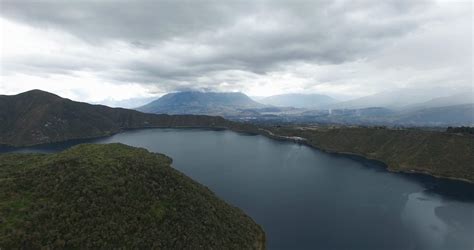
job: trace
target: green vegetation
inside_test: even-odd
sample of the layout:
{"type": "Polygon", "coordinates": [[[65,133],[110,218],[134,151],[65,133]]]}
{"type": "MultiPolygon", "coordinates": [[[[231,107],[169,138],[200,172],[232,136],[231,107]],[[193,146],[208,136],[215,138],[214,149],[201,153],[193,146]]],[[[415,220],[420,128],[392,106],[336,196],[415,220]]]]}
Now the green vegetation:
{"type": "Polygon", "coordinates": [[[266,130],[250,124],[229,121],[221,117],[200,115],[158,115],[141,113],[137,111],[76,102],[46,92],[34,90],[13,96],[0,96],[0,144],[15,146],[23,146],[111,135],[127,129],[161,127],[185,128],[189,127],[216,128],[229,129],[238,132],[261,134],[278,139],[277,135],[302,137],[308,139],[307,143],[315,147],[332,152],[350,153],[381,161],[387,164],[389,169],[395,171],[420,172],[442,177],[461,179],[474,182],[474,155],[472,129],[468,127],[454,128],[448,128],[447,133],[425,131],[412,129],[392,130],[383,128],[343,127],[332,129],[322,129],[290,127],[275,127],[270,129],[275,135],[270,134],[266,130]]]}
{"type": "Polygon", "coordinates": [[[71,101],[47,92],[37,90],[33,90],[13,96],[0,96],[0,140],[0,144],[8,145],[17,147],[79,139],[107,136],[129,129],[159,127],[191,127],[224,128],[234,127],[238,130],[242,125],[228,121],[221,117],[200,115],[185,115],[147,114],[136,111],[71,101]]]}
{"type": "Polygon", "coordinates": [[[0,249],[25,248],[107,248],[210,249],[263,249],[265,236],[261,228],[240,210],[225,203],[214,195],[211,191],[170,167],[171,159],[166,156],[119,144],[107,145],[81,145],[57,154],[8,154],[0,155],[0,249]]]}
{"type": "MultiPolygon", "coordinates": [[[[449,133],[415,130],[393,130],[380,127],[376,128],[359,127],[320,128],[308,127],[276,127],[268,129],[276,135],[285,136],[295,136],[307,139],[306,143],[314,147],[329,152],[346,153],[359,155],[385,163],[391,171],[415,172],[424,173],[440,177],[464,180],[474,182],[474,137],[468,134],[462,135],[449,133]]],[[[275,137],[270,135],[266,136],[275,137]]]]}

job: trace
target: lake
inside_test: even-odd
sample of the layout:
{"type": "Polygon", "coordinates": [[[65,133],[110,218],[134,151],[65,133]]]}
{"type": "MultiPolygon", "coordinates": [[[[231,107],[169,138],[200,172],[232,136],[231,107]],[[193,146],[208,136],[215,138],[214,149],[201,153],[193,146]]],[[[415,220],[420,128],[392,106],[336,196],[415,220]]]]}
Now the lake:
{"type": "Polygon", "coordinates": [[[263,227],[267,235],[267,245],[269,249],[467,249],[474,249],[474,185],[455,181],[435,179],[430,176],[389,173],[381,164],[358,158],[325,153],[303,145],[270,139],[259,135],[247,135],[225,130],[220,131],[197,129],[146,129],[129,131],[106,138],[67,142],[20,149],[2,148],[0,152],[18,151],[23,152],[56,152],[82,142],[99,143],[118,142],[147,149],[151,151],[163,153],[173,158],[173,167],[209,188],[221,198],[244,211],[263,227]]]}

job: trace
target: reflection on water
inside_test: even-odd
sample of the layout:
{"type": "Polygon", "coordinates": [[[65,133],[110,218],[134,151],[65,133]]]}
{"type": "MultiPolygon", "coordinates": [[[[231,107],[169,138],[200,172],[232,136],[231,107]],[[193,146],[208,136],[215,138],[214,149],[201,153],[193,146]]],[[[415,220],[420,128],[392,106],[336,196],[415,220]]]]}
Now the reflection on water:
{"type": "Polygon", "coordinates": [[[428,249],[440,249],[439,247],[443,246],[448,229],[446,224],[436,216],[435,211],[436,208],[442,206],[441,202],[437,199],[431,199],[427,197],[421,192],[417,193],[413,193],[409,195],[404,209],[402,212],[402,218],[407,226],[412,229],[413,233],[416,234],[416,238],[422,238],[423,248],[428,249]]]}
{"type": "Polygon", "coordinates": [[[226,201],[242,209],[265,229],[269,249],[466,249],[473,250],[474,219],[474,185],[446,180],[435,179],[427,176],[389,173],[379,164],[357,158],[324,153],[304,146],[288,142],[275,141],[261,136],[245,136],[229,131],[218,131],[191,129],[182,130],[172,129],[148,129],[132,131],[101,139],[61,143],[31,148],[18,149],[4,148],[0,151],[15,151],[56,152],[81,142],[102,143],[118,142],[146,148],[151,151],[165,153],[173,158],[173,167],[208,187],[226,201]]]}
{"type": "Polygon", "coordinates": [[[474,217],[474,211],[473,207],[461,202],[451,200],[450,202],[443,202],[443,197],[429,192],[424,191],[410,194],[407,201],[404,209],[402,213],[402,218],[407,226],[411,228],[416,237],[422,239],[420,248],[425,249],[469,249],[473,247],[474,217]]]}

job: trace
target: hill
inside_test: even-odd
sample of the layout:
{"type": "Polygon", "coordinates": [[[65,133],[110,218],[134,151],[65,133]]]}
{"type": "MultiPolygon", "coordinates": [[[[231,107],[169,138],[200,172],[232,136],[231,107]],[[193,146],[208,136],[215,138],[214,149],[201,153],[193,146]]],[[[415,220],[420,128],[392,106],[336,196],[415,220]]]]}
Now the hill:
{"type": "Polygon", "coordinates": [[[248,109],[256,109],[266,107],[264,105],[254,101],[244,94],[237,92],[219,93],[221,92],[200,92],[191,91],[187,92],[180,92],[167,94],[156,100],[144,106],[137,108],[137,110],[148,113],[165,114],[195,114],[218,115],[237,115],[248,109]]]}
{"type": "Polygon", "coordinates": [[[170,167],[171,159],[164,155],[151,153],[145,150],[118,144],[107,145],[81,145],[57,154],[10,154],[0,155],[0,213],[0,248],[5,249],[75,248],[186,249],[265,249],[265,235],[260,227],[240,210],[225,203],[206,188],[170,167]]]}
{"type": "Polygon", "coordinates": [[[273,134],[283,136],[305,138],[307,144],[325,151],[359,155],[369,159],[377,160],[386,164],[389,170],[395,171],[423,173],[445,178],[460,179],[467,181],[474,182],[474,138],[471,134],[461,135],[450,133],[424,131],[420,130],[395,130],[380,128],[358,127],[321,127],[317,128],[311,127],[276,127],[270,129],[273,134]]]}
{"type": "Polygon", "coordinates": [[[93,105],[69,100],[50,93],[38,90],[33,90],[12,96],[0,96],[0,140],[0,144],[16,146],[21,146],[55,142],[73,139],[88,138],[111,135],[126,129],[153,127],[225,127],[229,122],[221,117],[178,115],[174,116],[147,114],[136,111],[119,108],[112,108],[101,105],[93,105]]]}
{"type": "Polygon", "coordinates": [[[323,107],[323,106],[337,102],[337,100],[331,97],[325,95],[315,94],[284,94],[280,95],[271,96],[264,98],[259,101],[264,104],[282,107],[290,107],[301,108],[314,109],[323,107]]]}

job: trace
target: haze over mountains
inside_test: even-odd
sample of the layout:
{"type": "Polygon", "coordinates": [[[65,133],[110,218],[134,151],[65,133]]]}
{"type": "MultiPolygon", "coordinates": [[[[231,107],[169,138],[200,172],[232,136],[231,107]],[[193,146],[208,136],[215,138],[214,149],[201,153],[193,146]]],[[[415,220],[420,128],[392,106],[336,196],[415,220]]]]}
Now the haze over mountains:
{"type": "Polygon", "coordinates": [[[400,124],[415,125],[419,124],[436,125],[463,125],[470,126],[474,125],[474,106],[473,102],[468,104],[453,105],[447,106],[426,108],[420,109],[416,109],[412,111],[406,112],[401,112],[397,114],[395,122],[400,124]]]}
{"type": "Polygon", "coordinates": [[[474,103],[474,96],[473,89],[466,88],[466,89],[453,90],[448,88],[442,89],[443,93],[438,89],[423,88],[417,89],[407,89],[403,88],[395,90],[382,92],[367,96],[333,104],[326,107],[329,108],[351,108],[384,107],[392,109],[401,109],[411,107],[435,107],[446,106],[470,103],[474,103]]]}
{"type": "Polygon", "coordinates": [[[212,92],[180,92],[168,94],[144,106],[137,108],[137,110],[148,113],[220,115],[230,119],[260,122],[296,122],[300,123],[313,122],[351,124],[384,125],[430,126],[469,125],[474,124],[474,110],[471,92],[457,93],[447,92],[445,96],[438,96],[430,99],[427,90],[409,90],[401,89],[396,91],[384,92],[352,100],[340,102],[330,96],[315,94],[286,94],[257,99],[258,102],[239,92],[226,93],[212,92]]]}
{"type": "Polygon", "coordinates": [[[275,106],[282,107],[289,107],[302,108],[315,109],[322,108],[327,105],[338,102],[337,100],[331,97],[326,95],[314,94],[298,94],[286,94],[270,96],[259,100],[262,103],[275,106]]]}
{"type": "Polygon", "coordinates": [[[307,109],[288,107],[279,107],[262,104],[255,101],[241,93],[226,93],[184,92],[168,94],[139,109],[150,114],[142,113],[137,111],[78,102],[63,98],[50,93],[38,90],[34,90],[11,96],[0,95],[0,144],[17,145],[28,145],[53,142],[79,138],[103,136],[113,134],[126,129],[149,127],[228,127],[236,125],[220,117],[203,116],[201,115],[219,115],[231,120],[255,123],[333,124],[405,126],[436,126],[440,127],[455,126],[474,126],[474,103],[470,102],[469,93],[458,94],[442,97],[396,109],[383,107],[375,107],[344,109],[307,109]],[[202,116],[191,116],[186,114],[198,114],[202,116]]]}
{"type": "Polygon", "coordinates": [[[474,103],[474,93],[471,91],[465,91],[467,92],[458,93],[446,96],[438,97],[429,100],[425,102],[420,102],[410,105],[404,106],[405,111],[406,110],[413,110],[423,108],[433,108],[437,107],[450,106],[466,104],[470,104],[474,103]]]}
{"type": "Polygon", "coordinates": [[[110,107],[114,107],[131,109],[145,105],[157,99],[155,98],[157,97],[135,97],[137,98],[132,98],[121,100],[115,100],[111,99],[105,100],[96,104],[100,104],[105,105],[110,107]]]}

